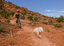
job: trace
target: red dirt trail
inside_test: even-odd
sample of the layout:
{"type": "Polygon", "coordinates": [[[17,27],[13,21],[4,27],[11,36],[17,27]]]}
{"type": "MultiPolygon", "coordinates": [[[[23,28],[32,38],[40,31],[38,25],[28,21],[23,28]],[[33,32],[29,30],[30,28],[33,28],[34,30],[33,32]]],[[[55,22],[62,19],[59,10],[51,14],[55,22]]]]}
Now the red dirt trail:
{"type": "MultiPolygon", "coordinates": [[[[11,46],[56,46],[55,43],[50,42],[48,38],[46,36],[42,35],[42,39],[41,37],[41,39],[37,37],[37,36],[33,34],[34,27],[33,27],[28,24],[27,23],[24,19],[24,22],[22,19],[22,24],[22,28],[15,33],[13,35],[13,39],[14,39],[13,43],[15,43],[11,46]],[[23,25],[24,24],[25,22],[25,25],[23,25]]],[[[11,24],[15,24],[15,20],[11,20],[10,22],[11,24]]],[[[43,34],[45,32],[41,33],[43,34]]]]}

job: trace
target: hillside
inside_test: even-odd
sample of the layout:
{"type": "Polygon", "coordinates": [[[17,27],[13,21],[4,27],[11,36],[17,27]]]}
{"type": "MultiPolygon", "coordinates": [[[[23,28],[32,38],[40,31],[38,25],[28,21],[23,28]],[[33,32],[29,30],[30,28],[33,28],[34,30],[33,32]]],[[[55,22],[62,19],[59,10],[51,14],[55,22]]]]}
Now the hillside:
{"type": "Polygon", "coordinates": [[[0,46],[64,46],[64,22],[60,22],[62,19],[58,22],[58,21],[55,20],[58,18],[54,19],[54,18],[43,15],[40,14],[36,12],[30,11],[26,8],[17,6],[16,5],[11,3],[12,2],[7,2],[3,0],[0,1],[1,2],[0,5],[1,6],[0,9],[0,46]],[[19,28],[16,24],[16,19],[13,19],[13,16],[15,12],[17,9],[20,9],[21,12],[23,16],[22,16],[21,20],[22,24],[21,22],[22,25],[22,28],[19,28]],[[42,35],[41,33],[42,37],[41,39],[39,38],[35,35],[33,33],[34,28],[36,28],[37,27],[42,27],[44,29],[42,35]]]}

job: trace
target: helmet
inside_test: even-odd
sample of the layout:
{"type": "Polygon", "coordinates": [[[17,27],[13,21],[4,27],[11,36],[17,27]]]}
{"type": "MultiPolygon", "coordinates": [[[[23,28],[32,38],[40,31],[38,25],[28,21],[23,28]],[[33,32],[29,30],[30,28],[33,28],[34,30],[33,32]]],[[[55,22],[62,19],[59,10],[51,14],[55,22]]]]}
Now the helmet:
{"type": "Polygon", "coordinates": [[[19,8],[17,11],[18,12],[20,12],[19,8]]]}

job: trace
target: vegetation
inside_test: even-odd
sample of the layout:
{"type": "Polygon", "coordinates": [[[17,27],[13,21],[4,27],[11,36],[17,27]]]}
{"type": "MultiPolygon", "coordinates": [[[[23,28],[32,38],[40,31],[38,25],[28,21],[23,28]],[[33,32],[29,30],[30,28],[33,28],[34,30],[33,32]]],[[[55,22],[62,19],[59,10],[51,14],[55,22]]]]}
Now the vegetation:
{"type": "Polygon", "coordinates": [[[64,32],[64,30],[61,31],[64,32]]]}
{"type": "Polygon", "coordinates": [[[44,29],[48,32],[50,32],[50,30],[48,29],[44,29]]]}
{"type": "Polygon", "coordinates": [[[35,16],[34,21],[37,21],[39,19],[36,17],[35,16]]]}
{"type": "Polygon", "coordinates": [[[47,16],[43,15],[41,16],[45,17],[47,16]]]}
{"type": "Polygon", "coordinates": [[[3,9],[1,9],[0,12],[0,16],[7,18],[11,16],[9,15],[14,15],[15,12],[7,11],[3,9]]]}
{"type": "Polygon", "coordinates": [[[3,24],[0,24],[0,32],[2,32],[8,28],[6,28],[7,26],[3,24]]]}
{"type": "Polygon", "coordinates": [[[64,20],[63,16],[59,16],[61,17],[55,19],[59,22],[63,22],[64,20]]]}
{"type": "Polygon", "coordinates": [[[33,18],[30,14],[28,17],[28,21],[29,20],[33,21],[32,17],[33,18]]]}
{"type": "Polygon", "coordinates": [[[1,10],[4,5],[2,0],[0,0],[0,8],[1,10]]]}
{"type": "Polygon", "coordinates": [[[47,24],[47,22],[43,21],[42,22],[43,24],[47,24]]]}
{"type": "Polygon", "coordinates": [[[8,3],[12,4],[12,2],[8,1],[8,3]]]}
{"type": "Polygon", "coordinates": [[[10,30],[9,38],[9,42],[10,46],[13,44],[13,39],[12,30],[10,30]]]}
{"type": "Polygon", "coordinates": [[[59,23],[55,24],[54,26],[58,28],[62,27],[63,26],[59,23]]]}
{"type": "Polygon", "coordinates": [[[37,16],[37,14],[33,14],[35,13],[31,14],[37,16]]]}
{"type": "Polygon", "coordinates": [[[21,19],[25,19],[25,15],[24,14],[21,18],[21,19]]]}
{"type": "Polygon", "coordinates": [[[26,15],[26,12],[21,12],[22,15],[26,15]]]}
{"type": "Polygon", "coordinates": [[[53,19],[55,18],[50,16],[50,17],[48,18],[53,19]]]}
{"type": "Polygon", "coordinates": [[[54,25],[52,21],[53,20],[50,20],[49,25],[54,25]]]}
{"type": "Polygon", "coordinates": [[[49,22],[49,25],[54,25],[54,24],[49,22]]]}
{"type": "Polygon", "coordinates": [[[17,6],[14,8],[18,9],[21,7],[17,6]]]}
{"type": "Polygon", "coordinates": [[[42,20],[47,20],[45,18],[42,20]]]}
{"type": "Polygon", "coordinates": [[[59,22],[60,22],[64,21],[60,18],[57,18],[58,23],[59,22]]]}

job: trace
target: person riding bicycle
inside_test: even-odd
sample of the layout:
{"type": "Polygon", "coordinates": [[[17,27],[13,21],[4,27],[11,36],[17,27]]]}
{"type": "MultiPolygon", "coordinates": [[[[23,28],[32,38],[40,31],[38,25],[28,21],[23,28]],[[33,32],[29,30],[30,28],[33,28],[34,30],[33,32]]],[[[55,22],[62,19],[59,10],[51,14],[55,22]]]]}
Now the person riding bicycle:
{"type": "Polygon", "coordinates": [[[23,16],[20,12],[19,8],[15,14],[14,13],[14,18],[17,18],[16,21],[19,27],[21,27],[21,19],[20,21],[21,16],[23,16]]]}

